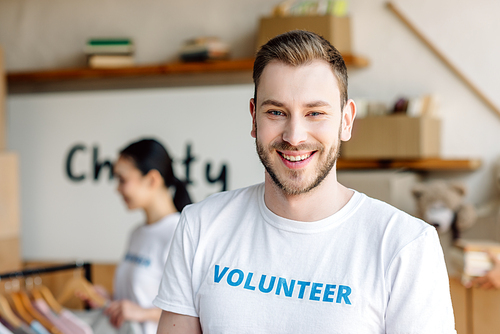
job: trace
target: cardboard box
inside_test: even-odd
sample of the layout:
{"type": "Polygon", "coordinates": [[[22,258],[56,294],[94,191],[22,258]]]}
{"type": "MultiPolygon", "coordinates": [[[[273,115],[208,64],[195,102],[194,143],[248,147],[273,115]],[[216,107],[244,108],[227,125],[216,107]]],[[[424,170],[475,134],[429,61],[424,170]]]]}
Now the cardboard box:
{"type": "Polygon", "coordinates": [[[3,273],[20,270],[22,267],[21,253],[20,244],[20,240],[17,236],[13,238],[0,238],[0,273],[3,273]]]}
{"type": "Polygon", "coordinates": [[[3,53],[0,47],[0,151],[5,150],[6,148],[7,136],[6,113],[6,76],[3,58],[3,53]]]}
{"type": "Polygon", "coordinates": [[[18,158],[17,154],[8,152],[0,152],[0,238],[9,238],[19,236],[20,230],[20,210],[19,187],[18,158]]]}
{"type": "Polygon", "coordinates": [[[345,186],[363,193],[369,196],[383,201],[390,204],[399,209],[413,215],[416,213],[416,202],[412,194],[412,189],[416,183],[420,182],[420,177],[417,173],[389,170],[387,171],[337,171],[337,177],[338,181],[345,186]]]}
{"type": "Polygon", "coordinates": [[[342,144],[341,157],[347,159],[411,159],[436,158],[440,156],[440,148],[441,144],[440,135],[440,120],[435,118],[427,117],[409,117],[405,115],[392,115],[388,116],[374,116],[355,120],[353,128],[352,137],[349,141],[342,144]]]}
{"type": "MultiPolygon", "coordinates": [[[[469,304],[469,312],[468,314],[470,326],[468,331],[463,333],[471,334],[473,333],[478,334],[496,334],[499,332],[500,324],[500,317],[497,315],[500,314],[500,290],[496,289],[485,289],[476,287],[468,290],[469,304]]],[[[457,333],[462,333],[457,331],[457,333]]]]}
{"type": "Polygon", "coordinates": [[[314,32],[322,36],[335,46],[340,53],[345,54],[351,54],[350,17],[337,17],[330,15],[313,15],[311,16],[299,16],[277,17],[264,17],[260,19],[259,31],[258,33],[257,48],[264,44],[273,37],[291,30],[299,29],[314,32]]]}

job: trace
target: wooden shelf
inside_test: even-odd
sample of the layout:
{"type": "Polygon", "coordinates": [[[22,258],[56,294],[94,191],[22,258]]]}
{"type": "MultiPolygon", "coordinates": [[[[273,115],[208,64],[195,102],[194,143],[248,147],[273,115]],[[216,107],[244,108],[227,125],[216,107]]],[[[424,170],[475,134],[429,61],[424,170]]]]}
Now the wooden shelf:
{"type": "Polygon", "coordinates": [[[139,76],[150,76],[180,74],[190,74],[220,72],[243,71],[252,71],[253,59],[239,59],[237,60],[203,62],[183,63],[179,62],[160,65],[152,65],[106,69],[79,68],[24,72],[15,72],[7,73],[7,80],[8,84],[16,84],[24,82],[36,82],[66,80],[80,80],[85,79],[130,77],[139,76]]]}
{"type": "MultiPolygon", "coordinates": [[[[254,59],[238,59],[219,61],[197,62],[179,62],[164,64],[129,67],[110,69],[102,69],[82,68],[16,72],[7,73],[7,85],[26,83],[60,81],[89,79],[104,78],[112,78],[156,76],[179,74],[200,74],[230,72],[252,71],[254,59]]],[[[354,67],[363,67],[368,66],[368,59],[351,55],[345,55],[344,58],[347,65],[354,67]]]]}
{"type": "Polygon", "coordinates": [[[355,170],[378,169],[405,169],[417,171],[473,171],[477,169],[481,166],[481,161],[477,159],[463,160],[437,159],[405,160],[353,160],[339,159],[337,163],[337,170],[355,170]]]}

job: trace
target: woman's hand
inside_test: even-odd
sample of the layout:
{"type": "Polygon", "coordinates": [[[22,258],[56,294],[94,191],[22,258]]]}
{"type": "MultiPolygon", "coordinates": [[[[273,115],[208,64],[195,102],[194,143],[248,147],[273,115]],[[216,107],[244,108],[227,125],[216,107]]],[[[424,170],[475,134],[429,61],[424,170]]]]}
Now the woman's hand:
{"type": "Polygon", "coordinates": [[[152,321],[159,321],[161,310],[157,308],[143,308],[137,304],[129,300],[123,300],[115,301],[111,302],[104,312],[104,314],[108,315],[111,323],[115,328],[120,328],[125,321],[133,321],[137,322],[152,321]]]}
{"type": "MultiPolygon", "coordinates": [[[[102,307],[103,306],[93,301],[84,291],[77,290],[76,289],[74,293],[76,297],[77,297],[81,300],[87,303],[90,307],[90,308],[94,309],[102,307]]],[[[101,296],[105,299],[109,301],[110,297],[107,291],[103,286],[99,285],[93,285],[93,288],[96,293],[101,296]]]]}
{"type": "Polygon", "coordinates": [[[128,300],[120,300],[111,302],[104,312],[109,318],[112,325],[116,328],[120,328],[124,322],[128,320],[133,321],[142,322],[143,316],[143,309],[139,305],[128,300]]]}

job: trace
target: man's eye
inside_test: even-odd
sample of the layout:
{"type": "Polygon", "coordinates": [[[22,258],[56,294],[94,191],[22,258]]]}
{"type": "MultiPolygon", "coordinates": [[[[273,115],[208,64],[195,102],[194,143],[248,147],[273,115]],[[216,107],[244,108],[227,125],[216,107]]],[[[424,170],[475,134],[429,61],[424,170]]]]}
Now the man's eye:
{"type": "Polygon", "coordinates": [[[319,116],[323,114],[320,112],[310,112],[309,115],[312,116],[319,116]]]}
{"type": "Polygon", "coordinates": [[[274,116],[279,116],[283,115],[283,112],[282,112],[278,110],[269,110],[268,113],[274,116]]]}

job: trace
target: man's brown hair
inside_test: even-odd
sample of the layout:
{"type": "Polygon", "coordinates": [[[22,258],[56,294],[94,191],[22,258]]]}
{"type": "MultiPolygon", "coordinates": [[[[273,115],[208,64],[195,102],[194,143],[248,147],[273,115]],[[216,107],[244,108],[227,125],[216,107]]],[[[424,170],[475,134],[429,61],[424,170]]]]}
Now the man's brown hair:
{"type": "Polygon", "coordinates": [[[338,82],[340,92],[341,110],[347,102],[347,70],[343,59],[339,51],[324,38],[312,32],[301,30],[294,30],[274,37],[261,47],[256,56],[253,69],[253,79],[255,86],[254,96],[255,104],[257,97],[257,88],[264,69],[271,61],[276,60],[292,66],[298,66],[306,64],[317,59],[324,60],[329,63],[334,74],[338,82]]]}

